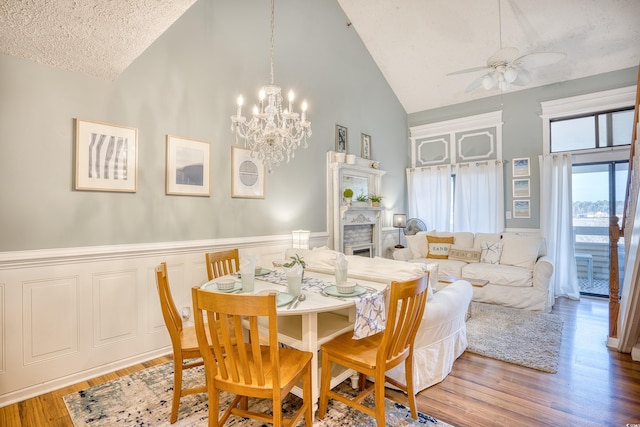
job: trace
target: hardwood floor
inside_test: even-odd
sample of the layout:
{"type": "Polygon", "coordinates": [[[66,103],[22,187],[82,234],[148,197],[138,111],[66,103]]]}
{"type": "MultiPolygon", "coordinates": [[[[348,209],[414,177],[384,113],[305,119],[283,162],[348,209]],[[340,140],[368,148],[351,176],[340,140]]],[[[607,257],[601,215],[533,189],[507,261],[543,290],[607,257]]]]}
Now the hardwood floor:
{"type": "MultiPolygon", "coordinates": [[[[630,355],[609,350],[606,346],[608,330],[608,300],[583,298],[579,302],[560,298],[554,306],[553,312],[564,318],[563,333],[557,374],[549,374],[465,352],[456,362],[450,375],[441,383],[419,393],[417,397],[418,410],[456,426],[625,426],[629,423],[640,423],[640,363],[632,361],[630,355]]],[[[391,392],[397,400],[403,401],[404,397],[396,392],[391,392]]]]}
{"type": "MultiPolygon", "coordinates": [[[[419,410],[456,426],[624,426],[629,423],[640,423],[640,363],[632,362],[629,355],[608,350],[605,345],[608,328],[608,301],[584,298],[579,302],[559,299],[552,310],[563,317],[564,324],[558,374],[549,374],[465,352],[455,363],[453,371],[443,382],[420,393],[417,398],[419,410]]],[[[170,360],[169,356],[163,357],[11,405],[0,409],[0,426],[7,427],[47,426],[64,427],[72,425],[61,396],[170,360]]],[[[388,396],[406,404],[405,396],[390,390],[388,396]]]]}

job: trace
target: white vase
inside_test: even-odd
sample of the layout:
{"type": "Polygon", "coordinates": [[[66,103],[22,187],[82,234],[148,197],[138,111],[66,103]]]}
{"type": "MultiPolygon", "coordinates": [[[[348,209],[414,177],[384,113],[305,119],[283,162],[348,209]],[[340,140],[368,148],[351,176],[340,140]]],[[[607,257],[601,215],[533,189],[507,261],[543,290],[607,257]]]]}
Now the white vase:
{"type": "Polygon", "coordinates": [[[352,154],[347,154],[346,157],[346,163],[349,164],[355,164],[356,156],[352,154]]]}
{"type": "Polygon", "coordinates": [[[335,153],[334,157],[336,162],[343,163],[345,162],[346,153],[335,153]]]}

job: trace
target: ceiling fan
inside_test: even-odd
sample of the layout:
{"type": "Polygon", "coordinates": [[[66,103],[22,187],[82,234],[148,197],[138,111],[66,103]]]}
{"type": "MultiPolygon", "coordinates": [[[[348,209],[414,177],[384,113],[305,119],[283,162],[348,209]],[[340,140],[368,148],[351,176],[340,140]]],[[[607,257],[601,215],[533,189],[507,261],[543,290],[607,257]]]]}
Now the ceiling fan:
{"type": "Polygon", "coordinates": [[[500,49],[488,58],[486,66],[481,66],[462,70],[447,74],[450,75],[455,75],[475,72],[480,71],[486,71],[482,75],[472,81],[472,83],[466,88],[465,92],[470,92],[482,86],[486,90],[496,87],[503,91],[508,89],[511,84],[519,86],[525,86],[531,82],[531,76],[528,69],[553,64],[563,59],[567,55],[564,53],[546,52],[521,55],[516,47],[505,47],[500,49]]]}
{"type": "Polygon", "coordinates": [[[563,59],[567,55],[564,53],[546,52],[521,55],[518,49],[514,47],[502,47],[502,31],[501,8],[501,0],[498,0],[499,42],[500,49],[488,58],[486,65],[462,70],[446,74],[449,75],[455,75],[475,72],[480,71],[485,71],[485,73],[474,80],[465,90],[466,93],[471,92],[481,86],[485,89],[489,90],[496,87],[503,91],[507,90],[511,84],[519,86],[525,86],[531,82],[531,76],[528,69],[553,64],[563,59]]]}

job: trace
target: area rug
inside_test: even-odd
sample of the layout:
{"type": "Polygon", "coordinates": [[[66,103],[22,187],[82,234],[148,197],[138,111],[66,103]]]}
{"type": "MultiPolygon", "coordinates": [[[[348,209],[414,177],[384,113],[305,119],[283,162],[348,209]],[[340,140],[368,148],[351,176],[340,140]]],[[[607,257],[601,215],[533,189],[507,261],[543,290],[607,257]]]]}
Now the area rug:
{"type": "MultiPolygon", "coordinates": [[[[142,427],[165,426],[185,427],[190,426],[206,426],[208,421],[207,393],[186,396],[181,399],[178,421],[174,424],[169,423],[173,385],[173,362],[168,362],[63,397],[75,427],[138,426],[142,427]]],[[[317,420],[313,425],[324,426],[376,426],[374,419],[341,403],[330,400],[329,410],[324,420],[317,420]]],[[[385,398],[385,410],[387,425],[400,426],[407,426],[452,427],[428,415],[419,413],[417,421],[411,418],[409,408],[385,398]]],[[[203,367],[185,371],[185,386],[192,386],[203,382],[204,376],[203,367]]],[[[232,426],[261,426],[266,424],[256,421],[232,416],[225,425],[232,426]]],[[[301,404],[301,400],[290,393],[283,405],[284,414],[291,413],[301,404]]],[[[270,411],[272,407],[270,400],[249,399],[249,405],[253,408],[270,411]]],[[[221,408],[225,408],[231,400],[232,396],[226,393],[221,393],[221,408]]],[[[348,381],[338,386],[344,393],[353,393],[348,381]]],[[[366,404],[373,407],[373,401],[369,400],[366,404]]],[[[303,420],[299,425],[305,425],[303,420]]]]}
{"type": "Polygon", "coordinates": [[[466,325],[467,329],[468,346],[466,350],[473,353],[550,373],[556,373],[557,370],[563,323],[562,319],[556,314],[536,312],[499,306],[495,305],[471,302],[471,315],[466,325]]]}

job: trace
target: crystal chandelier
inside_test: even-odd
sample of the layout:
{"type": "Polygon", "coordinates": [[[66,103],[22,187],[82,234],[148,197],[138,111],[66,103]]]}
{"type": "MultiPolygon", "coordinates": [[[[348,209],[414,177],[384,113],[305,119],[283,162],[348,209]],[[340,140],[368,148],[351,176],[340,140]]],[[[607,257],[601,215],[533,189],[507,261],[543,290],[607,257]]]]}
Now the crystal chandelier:
{"type": "Polygon", "coordinates": [[[263,163],[269,172],[284,160],[288,163],[295,154],[295,150],[303,143],[303,148],[307,148],[307,140],[312,134],[310,122],[306,120],[306,113],[307,105],[306,100],[302,102],[300,114],[294,112],[292,103],[295,95],[291,89],[288,94],[288,108],[282,109],[283,100],[280,87],[274,84],[274,33],[275,21],[274,0],[271,0],[271,34],[270,65],[271,77],[270,84],[262,87],[259,93],[259,105],[254,105],[251,119],[247,121],[246,117],[242,116],[243,98],[241,94],[237,100],[237,114],[231,116],[232,128],[236,133],[236,142],[240,136],[244,141],[244,146],[263,163]]]}

